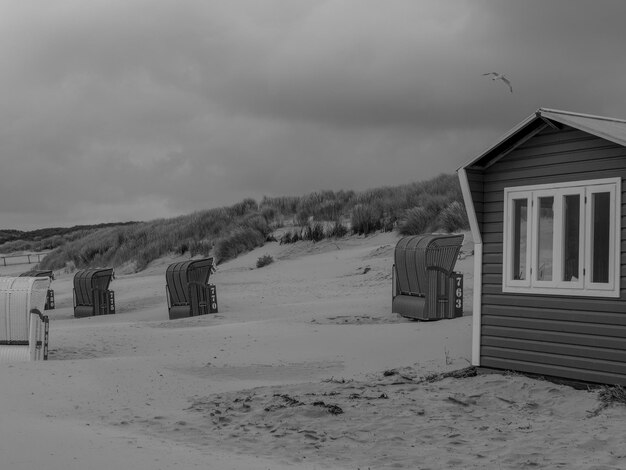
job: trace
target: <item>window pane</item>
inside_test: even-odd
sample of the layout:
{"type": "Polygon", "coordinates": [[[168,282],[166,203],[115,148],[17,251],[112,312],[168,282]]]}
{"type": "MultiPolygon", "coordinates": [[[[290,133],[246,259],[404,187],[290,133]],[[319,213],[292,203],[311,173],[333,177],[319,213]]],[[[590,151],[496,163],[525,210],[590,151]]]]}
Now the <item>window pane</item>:
{"type": "Polygon", "coordinates": [[[528,206],[527,199],[519,199],[513,201],[513,210],[514,214],[513,223],[513,271],[512,275],[514,280],[525,280],[527,276],[526,256],[527,250],[527,218],[528,206]]]}
{"type": "Polygon", "coordinates": [[[593,283],[609,283],[609,277],[610,221],[610,192],[592,194],[592,225],[591,244],[592,248],[591,259],[592,268],[591,279],[593,283]]]}
{"type": "Polygon", "coordinates": [[[538,197],[539,206],[538,227],[537,275],[537,280],[552,281],[553,256],[554,208],[554,197],[538,197]]]}
{"type": "Polygon", "coordinates": [[[563,202],[564,204],[563,250],[563,281],[577,281],[579,278],[579,265],[580,255],[579,251],[580,243],[580,195],[566,195],[563,202]]]}

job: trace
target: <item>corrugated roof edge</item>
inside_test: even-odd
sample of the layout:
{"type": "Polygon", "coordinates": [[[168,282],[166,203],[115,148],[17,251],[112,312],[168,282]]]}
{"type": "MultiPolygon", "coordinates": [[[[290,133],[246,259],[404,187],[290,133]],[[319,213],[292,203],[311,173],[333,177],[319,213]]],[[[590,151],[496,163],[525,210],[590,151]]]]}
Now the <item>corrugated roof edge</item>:
{"type": "Polygon", "coordinates": [[[622,123],[626,123],[626,119],[621,119],[603,116],[587,114],[573,112],[553,109],[547,108],[539,108],[535,114],[539,113],[541,116],[543,113],[564,114],[562,115],[574,116],[592,119],[610,121],[622,123]]]}
{"type": "Polygon", "coordinates": [[[541,109],[543,111],[540,115],[545,118],[556,121],[618,144],[626,147],[626,120],[608,117],[577,113],[545,109],[541,109]],[[610,128],[601,125],[596,121],[602,121],[609,123],[615,124],[621,127],[620,132],[614,132],[618,129],[616,127],[610,128]],[[596,124],[595,127],[589,124],[596,124]]]}
{"type": "Polygon", "coordinates": [[[579,129],[589,133],[609,140],[624,146],[626,146],[626,139],[607,132],[602,132],[598,130],[584,125],[577,121],[567,118],[569,117],[612,122],[626,125],[626,120],[602,116],[572,112],[547,108],[539,108],[536,112],[529,116],[502,136],[502,137],[480,154],[458,168],[457,170],[468,167],[480,160],[499,147],[505,142],[511,139],[532,123],[539,119],[547,119],[579,129]]]}

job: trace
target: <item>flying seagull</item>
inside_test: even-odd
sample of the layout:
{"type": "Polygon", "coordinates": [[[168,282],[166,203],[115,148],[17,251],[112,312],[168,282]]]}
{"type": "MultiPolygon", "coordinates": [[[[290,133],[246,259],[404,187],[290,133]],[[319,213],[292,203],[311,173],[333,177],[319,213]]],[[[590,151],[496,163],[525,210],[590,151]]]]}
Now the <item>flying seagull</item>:
{"type": "Polygon", "coordinates": [[[494,81],[496,80],[500,80],[504,83],[509,87],[511,93],[513,93],[513,91],[511,83],[507,77],[503,74],[498,73],[494,72],[490,72],[488,73],[484,73],[483,76],[492,76],[492,80],[494,81]]]}

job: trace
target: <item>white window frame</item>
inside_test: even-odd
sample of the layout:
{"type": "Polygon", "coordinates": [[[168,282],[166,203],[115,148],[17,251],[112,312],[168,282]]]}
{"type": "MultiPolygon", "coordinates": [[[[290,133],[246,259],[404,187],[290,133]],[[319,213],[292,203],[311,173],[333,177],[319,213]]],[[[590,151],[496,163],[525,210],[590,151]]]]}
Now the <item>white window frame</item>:
{"type": "MultiPolygon", "coordinates": [[[[504,216],[507,221],[505,230],[509,233],[507,236],[512,239],[513,220],[514,208],[514,201],[519,200],[526,200],[527,213],[526,234],[526,239],[527,243],[525,257],[525,262],[526,270],[529,271],[531,264],[531,248],[530,244],[531,236],[531,212],[532,192],[521,189],[518,191],[510,191],[511,197],[505,197],[505,203],[504,216]]],[[[530,274],[527,272],[524,279],[514,279],[512,271],[513,267],[513,245],[511,242],[510,245],[504,244],[504,254],[503,279],[507,277],[508,273],[507,287],[518,288],[524,290],[530,287],[530,274]]]]}
{"type": "Polygon", "coordinates": [[[602,179],[550,184],[510,187],[504,189],[503,264],[502,292],[577,296],[602,297],[620,297],[621,243],[621,178],[602,179]],[[591,213],[592,209],[591,198],[593,193],[610,193],[609,260],[609,283],[591,283],[592,262],[591,258],[592,244],[591,213]],[[564,198],[571,195],[580,195],[579,267],[579,280],[563,281],[563,267],[564,247],[562,241],[564,226],[564,198]],[[537,280],[538,267],[538,232],[539,218],[538,201],[540,197],[554,197],[552,280],[537,280]],[[514,200],[527,199],[526,261],[527,276],[524,280],[513,280],[513,234],[514,200]]]}

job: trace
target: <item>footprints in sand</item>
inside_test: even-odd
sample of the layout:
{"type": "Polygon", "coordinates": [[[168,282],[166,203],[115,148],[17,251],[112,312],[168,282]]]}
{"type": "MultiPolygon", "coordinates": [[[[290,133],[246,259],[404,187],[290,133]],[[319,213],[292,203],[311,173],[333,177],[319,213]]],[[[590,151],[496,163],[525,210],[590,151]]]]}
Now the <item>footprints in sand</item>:
{"type": "Polygon", "coordinates": [[[606,426],[607,420],[586,417],[584,405],[581,410],[567,410],[560,402],[567,391],[562,387],[525,378],[477,375],[473,369],[421,376],[410,366],[385,371],[362,379],[329,379],[316,383],[267,386],[190,398],[187,406],[170,415],[154,413],[142,418],[129,409],[121,410],[115,419],[110,415],[109,422],[131,433],[138,427],[160,438],[175,440],[200,448],[211,446],[267,457],[296,466],[303,462],[316,462],[320,467],[381,468],[519,468],[523,467],[562,468],[559,464],[568,460],[573,449],[596,451],[614,444],[593,438],[594,426],[606,426]],[[553,419],[566,413],[574,414],[590,428],[587,437],[569,433],[572,420],[553,419]],[[572,439],[579,439],[573,448],[572,439]]]}
{"type": "Polygon", "coordinates": [[[69,347],[61,346],[49,349],[49,360],[73,360],[94,358],[112,356],[115,350],[113,344],[93,341],[95,342],[88,342],[78,347],[69,347]]]}
{"type": "MultiPolygon", "coordinates": [[[[185,411],[188,421],[208,439],[218,441],[218,445],[273,455],[281,455],[294,462],[307,458],[319,458],[320,449],[329,461],[341,462],[346,452],[352,456],[361,454],[363,465],[367,463],[375,468],[388,468],[390,455],[412,455],[406,449],[413,445],[414,450],[425,444],[432,446],[443,436],[451,447],[470,446],[461,431],[445,422],[443,416],[449,416],[449,412],[431,411],[422,398],[426,387],[434,387],[431,382],[420,383],[418,376],[407,368],[381,373],[370,381],[362,382],[351,380],[327,380],[315,385],[257,388],[252,390],[193,398],[185,411]],[[422,425],[426,422],[432,423],[433,431],[420,436],[411,431],[418,422],[422,425]]],[[[395,462],[397,468],[415,468],[417,460],[408,458],[401,462],[395,462]]],[[[441,409],[443,399],[434,395],[441,409]]]]}
{"type": "Polygon", "coordinates": [[[411,320],[394,313],[386,312],[379,315],[339,315],[329,316],[325,318],[320,318],[311,320],[311,323],[322,324],[348,324],[353,325],[360,324],[378,324],[401,323],[410,323],[411,320]]]}

